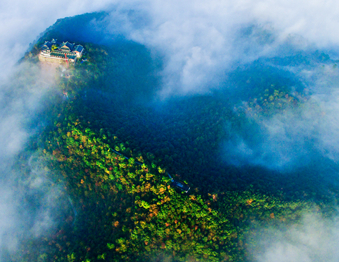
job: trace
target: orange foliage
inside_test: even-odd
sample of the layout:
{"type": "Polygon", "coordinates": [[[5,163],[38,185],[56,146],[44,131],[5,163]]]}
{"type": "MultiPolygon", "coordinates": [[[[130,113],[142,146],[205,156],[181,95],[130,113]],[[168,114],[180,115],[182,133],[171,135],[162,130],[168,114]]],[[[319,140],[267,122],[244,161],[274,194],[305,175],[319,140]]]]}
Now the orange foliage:
{"type": "Polygon", "coordinates": [[[215,194],[213,194],[212,197],[214,201],[217,201],[217,195],[215,194]]]}
{"type": "Polygon", "coordinates": [[[197,198],[193,195],[191,195],[189,196],[190,200],[191,200],[195,201],[196,199],[197,198]]]}

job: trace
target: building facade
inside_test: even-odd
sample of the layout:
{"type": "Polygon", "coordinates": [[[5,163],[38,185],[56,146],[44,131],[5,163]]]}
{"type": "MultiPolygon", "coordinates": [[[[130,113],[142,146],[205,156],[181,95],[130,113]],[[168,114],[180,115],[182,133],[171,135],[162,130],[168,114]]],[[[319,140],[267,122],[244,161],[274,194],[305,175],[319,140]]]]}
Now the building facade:
{"type": "Polygon", "coordinates": [[[75,43],[71,43],[67,41],[60,44],[56,39],[52,39],[52,41],[47,41],[42,45],[41,50],[39,56],[39,60],[43,62],[64,63],[68,62],[72,63],[76,63],[77,60],[81,58],[84,51],[84,50],[83,46],[79,45],[75,45],[75,43]]]}

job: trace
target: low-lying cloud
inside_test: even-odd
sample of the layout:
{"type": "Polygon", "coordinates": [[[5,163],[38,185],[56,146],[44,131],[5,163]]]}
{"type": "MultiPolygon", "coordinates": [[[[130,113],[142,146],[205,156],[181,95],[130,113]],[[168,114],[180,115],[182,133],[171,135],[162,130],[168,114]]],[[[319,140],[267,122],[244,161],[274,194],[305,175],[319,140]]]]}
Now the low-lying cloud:
{"type": "Polygon", "coordinates": [[[53,24],[57,19],[82,13],[96,11],[108,5],[108,2],[73,1],[69,2],[57,2],[35,1],[31,2],[15,1],[9,1],[0,4],[0,64],[0,171],[1,175],[0,200],[0,261],[11,261],[10,257],[15,254],[20,245],[20,241],[27,238],[43,236],[57,225],[62,205],[67,206],[63,201],[65,197],[59,186],[51,186],[51,182],[47,180],[48,175],[45,170],[31,165],[31,170],[24,173],[15,167],[17,156],[25,150],[27,143],[35,132],[44,125],[41,119],[37,119],[39,112],[44,109],[45,96],[55,88],[54,72],[46,68],[42,68],[38,65],[26,62],[18,63],[28,49],[30,44],[36,40],[40,33],[53,24]]]}
{"type": "Polygon", "coordinates": [[[273,169],[283,169],[287,167],[292,168],[303,166],[308,164],[321,156],[329,159],[337,163],[339,160],[339,106],[339,91],[337,81],[339,76],[339,72],[332,62],[328,65],[321,64],[314,68],[310,69],[303,69],[296,73],[306,84],[313,93],[305,101],[301,102],[298,107],[292,106],[282,111],[278,111],[269,117],[261,116],[259,111],[255,117],[253,115],[248,116],[251,122],[243,132],[233,134],[233,138],[225,143],[224,151],[228,162],[238,165],[247,164],[261,165],[273,169]]]}
{"type": "Polygon", "coordinates": [[[162,73],[163,79],[163,88],[160,95],[164,97],[172,95],[182,95],[208,92],[209,90],[222,85],[224,72],[232,69],[235,65],[252,61],[259,57],[289,51],[280,47],[287,45],[297,48],[334,48],[339,42],[339,38],[335,31],[339,24],[337,3],[333,0],[327,3],[300,1],[255,1],[213,0],[208,2],[200,1],[188,1],[184,2],[173,0],[165,3],[153,0],[143,1],[132,0],[128,1],[98,1],[94,3],[87,1],[78,1],[51,3],[40,1],[31,2],[26,4],[16,0],[2,6],[0,13],[1,43],[0,60],[5,73],[22,55],[26,50],[29,43],[33,42],[40,33],[57,19],[87,12],[105,10],[111,13],[111,31],[121,33],[130,39],[143,44],[151,49],[161,53],[165,60],[165,66],[162,73]]]}
{"type": "MultiPolygon", "coordinates": [[[[1,183],[0,192],[0,206],[2,211],[0,217],[0,261],[9,261],[9,257],[18,247],[21,239],[28,237],[35,237],[40,236],[46,232],[56,223],[53,218],[53,213],[50,209],[58,202],[52,199],[61,193],[50,189],[50,183],[45,182],[46,172],[42,169],[40,170],[36,167],[31,166],[31,170],[25,172],[18,169],[18,155],[24,151],[29,140],[42,125],[42,119],[36,122],[36,115],[44,109],[42,101],[45,95],[52,90],[55,85],[54,80],[54,73],[47,68],[43,69],[38,65],[27,62],[23,62],[15,67],[3,81],[0,86],[0,99],[1,103],[0,108],[0,159],[1,163],[0,168],[0,179],[1,183]],[[32,202],[32,196],[38,197],[32,202]],[[32,125],[34,120],[38,125],[32,125]],[[37,204],[34,206],[30,205],[33,203],[37,204]]],[[[28,162],[19,164],[28,166],[28,162]]]]}
{"type": "Polygon", "coordinates": [[[35,167],[30,171],[28,177],[14,167],[18,154],[25,150],[27,143],[34,133],[43,125],[42,120],[36,122],[37,115],[43,108],[44,96],[54,88],[54,73],[38,65],[25,62],[18,63],[30,46],[45,29],[53,24],[57,19],[82,13],[96,11],[108,5],[108,1],[95,2],[87,1],[56,2],[36,1],[25,2],[16,0],[0,3],[0,135],[0,179],[1,183],[0,192],[0,261],[10,261],[10,256],[15,253],[22,239],[28,237],[37,237],[43,235],[57,224],[56,217],[58,206],[61,202],[60,197],[63,193],[58,187],[50,187],[51,183],[46,180],[47,175],[45,171],[35,167]],[[32,126],[33,121],[38,125],[32,126]]]}
{"type": "Polygon", "coordinates": [[[96,11],[100,10],[110,5],[110,1],[79,1],[75,0],[71,1],[61,1],[57,2],[53,1],[42,1],[36,0],[27,2],[19,0],[15,0],[0,3],[0,35],[2,36],[0,40],[0,79],[10,74],[14,66],[17,62],[24,54],[28,50],[29,44],[34,42],[40,34],[50,26],[55,23],[57,19],[84,13],[96,11]]]}
{"type": "Polygon", "coordinates": [[[258,246],[253,250],[250,249],[256,262],[289,262],[293,261],[304,262],[315,262],[322,261],[333,262],[338,261],[339,253],[337,246],[339,239],[339,224],[338,217],[333,218],[325,218],[319,214],[315,213],[308,213],[296,224],[283,228],[279,230],[275,229],[266,230],[260,238],[258,246]]]}
{"type": "MultiPolygon", "coordinates": [[[[2,211],[0,215],[0,261],[11,261],[22,253],[18,250],[27,249],[28,251],[29,246],[22,246],[23,242],[29,240],[39,237],[48,236],[55,231],[60,224],[61,218],[67,214],[72,214],[71,205],[61,185],[54,184],[48,179],[49,173],[40,167],[34,166],[30,166],[30,170],[25,175],[15,168],[3,170],[1,180],[0,195],[0,207],[2,211]],[[8,175],[3,173],[8,171],[8,175]]],[[[36,250],[29,250],[31,253],[36,250]]]]}
{"type": "Polygon", "coordinates": [[[200,1],[187,1],[183,3],[177,0],[173,0],[165,3],[157,1],[148,1],[120,4],[118,9],[111,13],[112,30],[116,31],[115,18],[123,22],[120,31],[129,38],[163,54],[166,62],[163,74],[164,87],[160,95],[164,96],[203,93],[221,85],[222,77],[224,72],[230,70],[239,63],[244,63],[252,61],[258,57],[277,54],[284,55],[292,48],[300,49],[311,48],[334,48],[339,43],[339,39],[335,29],[338,25],[338,10],[334,1],[325,5],[321,2],[291,1],[221,1],[213,0],[208,2],[200,1]],[[134,12],[123,12],[131,8],[134,12]]]}

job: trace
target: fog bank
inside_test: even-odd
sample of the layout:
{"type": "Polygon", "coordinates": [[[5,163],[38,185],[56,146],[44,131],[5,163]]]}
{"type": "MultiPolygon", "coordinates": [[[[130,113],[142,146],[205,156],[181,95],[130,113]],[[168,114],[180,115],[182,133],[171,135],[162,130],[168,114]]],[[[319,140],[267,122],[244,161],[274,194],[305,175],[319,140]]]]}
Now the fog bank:
{"type": "Polygon", "coordinates": [[[292,261],[309,262],[324,261],[333,262],[338,261],[339,253],[337,245],[339,238],[339,224],[338,217],[334,218],[324,218],[319,214],[313,213],[309,213],[304,215],[300,223],[289,226],[280,230],[274,229],[268,230],[261,236],[259,247],[256,247],[252,252],[254,255],[254,261],[261,262],[288,262],[292,261]]]}

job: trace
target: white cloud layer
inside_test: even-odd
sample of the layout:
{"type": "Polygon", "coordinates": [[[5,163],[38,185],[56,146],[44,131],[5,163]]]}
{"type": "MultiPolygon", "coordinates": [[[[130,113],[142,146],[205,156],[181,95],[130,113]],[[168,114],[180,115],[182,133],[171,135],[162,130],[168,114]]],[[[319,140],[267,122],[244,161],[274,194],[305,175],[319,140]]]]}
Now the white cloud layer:
{"type": "Polygon", "coordinates": [[[12,1],[2,1],[0,4],[0,33],[1,37],[0,42],[0,77],[3,77],[9,74],[15,64],[23,55],[27,51],[29,44],[33,42],[44,30],[56,22],[57,19],[84,13],[100,10],[110,5],[110,1],[82,1],[78,0],[66,1],[44,1],[38,0],[28,1],[14,0],[12,1]]]}
{"type": "MultiPolygon", "coordinates": [[[[236,1],[232,0],[190,1],[183,1],[174,0],[165,2],[152,0],[139,2],[126,2],[120,6],[121,10],[130,8],[140,12],[141,16],[148,19],[126,19],[122,30],[131,39],[144,44],[149,47],[158,49],[167,59],[163,74],[164,78],[164,88],[161,95],[199,93],[204,92],[213,86],[218,86],[221,74],[236,62],[247,62],[264,55],[272,54],[283,43],[289,43],[299,48],[313,46],[322,48],[335,47],[339,44],[339,35],[335,32],[339,24],[339,12],[338,3],[334,1],[329,1],[325,4],[320,1],[274,1],[266,0],[262,1],[246,0],[236,1]],[[240,34],[242,29],[253,25],[257,26],[256,30],[246,35],[240,34]]],[[[113,20],[122,14],[116,11],[111,14],[113,20]]]]}
{"type": "Polygon", "coordinates": [[[259,246],[253,251],[255,257],[254,261],[261,262],[317,262],[319,261],[334,262],[338,261],[339,257],[339,251],[337,245],[339,238],[339,223],[338,218],[335,219],[325,218],[318,214],[314,213],[313,214],[309,213],[304,216],[300,223],[292,225],[286,228],[280,230],[272,229],[268,231],[261,237],[259,246]]]}
{"type": "MultiPolygon", "coordinates": [[[[28,140],[34,131],[34,128],[28,128],[35,115],[42,107],[41,102],[45,94],[50,91],[54,84],[54,74],[47,70],[42,70],[39,66],[25,62],[17,66],[12,68],[9,76],[1,82],[0,87],[0,178],[1,185],[0,190],[0,261],[8,261],[8,254],[15,251],[18,246],[19,239],[27,234],[26,230],[30,230],[29,221],[35,217],[38,222],[33,222],[31,235],[35,236],[40,235],[47,230],[54,224],[51,213],[47,213],[53,201],[47,201],[54,193],[49,190],[45,183],[38,186],[31,181],[23,179],[23,174],[13,167],[16,157],[24,148],[28,140]],[[32,193],[37,195],[42,199],[36,199],[36,202],[44,202],[45,207],[41,211],[42,213],[35,214],[34,208],[28,207],[24,208],[25,203],[30,202],[25,198],[32,193]],[[38,191],[43,188],[47,190],[44,192],[38,191]],[[44,214],[43,218],[39,217],[44,214]]],[[[30,178],[38,178],[43,179],[44,175],[38,172],[38,170],[32,170],[30,178]]]]}
{"type": "Polygon", "coordinates": [[[0,137],[0,179],[1,183],[0,192],[0,261],[8,261],[10,254],[16,250],[20,238],[26,236],[39,236],[46,233],[55,223],[54,218],[61,193],[58,188],[50,189],[49,182],[44,179],[45,175],[40,170],[32,170],[28,181],[22,180],[22,175],[13,169],[13,163],[17,154],[23,150],[34,129],[27,127],[42,107],[42,100],[44,96],[54,86],[54,78],[52,73],[45,69],[41,70],[39,66],[26,63],[16,64],[27,50],[29,45],[48,27],[52,25],[57,19],[103,8],[108,3],[88,1],[31,1],[27,2],[15,0],[13,1],[1,1],[0,6],[0,137]],[[30,200],[24,199],[32,194],[39,197],[33,203],[40,203],[40,210],[36,211],[33,207],[23,206],[30,200]],[[17,189],[19,180],[23,187],[17,189]]]}
{"type": "Polygon", "coordinates": [[[261,129],[248,128],[242,135],[236,135],[235,138],[225,143],[225,151],[227,160],[236,165],[241,165],[245,163],[264,166],[273,169],[279,169],[281,170],[294,168],[306,165],[322,156],[338,163],[339,159],[339,81],[339,70],[331,64],[327,65],[320,64],[316,68],[308,69],[299,66],[299,71],[295,72],[299,78],[304,79],[311,82],[309,86],[313,94],[299,108],[293,107],[277,113],[269,117],[250,117],[261,129]],[[255,142],[251,141],[256,137],[260,137],[255,142]]]}
{"type": "Polygon", "coordinates": [[[157,49],[165,55],[167,63],[164,72],[164,88],[161,95],[196,93],[204,92],[213,86],[218,86],[222,72],[238,61],[250,61],[262,55],[273,52],[279,44],[288,41],[299,46],[312,45],[320,47],[336,47],[339,43],[339,35],[335,32],[339,25],[339,4],[335,1],[300,1],[266,0],[260,1],[248,0],[234,1],[236,0],[187,1],[183,2],[178,0],[164,1],[149,0],[143,1],[138,0],[120,1],[116,0],[86,1],[75,0],[54,2],[37,0],[26,2],[19,0],[0,3],[0,47],[0,67],[2,76],[7,75],[10,69],[28,48],[28,44],[34,41],[38,35],[59,18],[89,12],[115,9],[112,13],[112,20],[122,19],[124,23],[120,29],[112,28],[113,31],[120,30],[131,39],[157,49]],[[252,25],[258,25],[259,29],[246,36],[239,36],[239,29],[252,25]],[[266,30],[274,34],[274,41],[266,44],[261,30],[266,30]],[[134,10],[131,18],[125,10],[134,10]]]}

